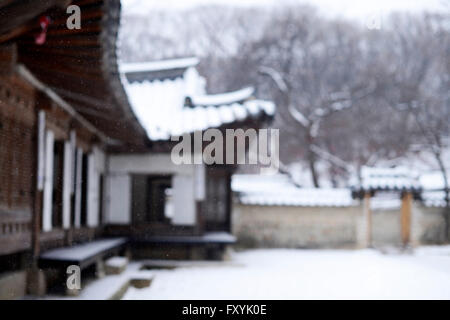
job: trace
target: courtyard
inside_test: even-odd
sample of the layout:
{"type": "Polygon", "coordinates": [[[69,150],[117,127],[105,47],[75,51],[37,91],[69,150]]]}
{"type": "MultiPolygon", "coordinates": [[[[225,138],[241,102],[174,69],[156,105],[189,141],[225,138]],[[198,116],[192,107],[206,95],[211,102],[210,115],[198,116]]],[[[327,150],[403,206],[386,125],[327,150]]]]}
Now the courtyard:
{"type": "Polygon", "coordinates": [[[381,251],[373,250],[317,250],[271,249],[251,250],[233,253],[230,262],[174,262],[171,268],[161,268],[143,271],[153,275],[153,281],[148,288],[138,289],[130,287],[122,299],[279,299],[450,299],[450,246],[432,246],[420,248],[408,253],[402,253],[394,249],[381,251]]]}

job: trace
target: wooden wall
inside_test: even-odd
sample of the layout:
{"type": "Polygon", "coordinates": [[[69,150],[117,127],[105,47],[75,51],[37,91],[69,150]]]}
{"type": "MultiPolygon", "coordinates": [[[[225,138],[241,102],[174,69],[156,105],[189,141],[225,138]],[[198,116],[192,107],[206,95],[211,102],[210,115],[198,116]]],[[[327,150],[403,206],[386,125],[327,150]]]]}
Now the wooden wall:
{"type": "MultiPolygon", "coordinates": [[[[76,147],[88,154],[93,155],[94,145],[100,146],[98,137],[75,121],[70,115],[46,96],[36,90],[27,82],[13,72],[9,74],[0,74],[0,256],[33,249],[31,242],[35,243],[33,250],[37,255],[41,248],[43,250],[76,242],[90,240],[97,236],[99,231],[98,222],[99,218],[89,216],[89,225],[75,228],[72,224],[64,229],[59,220],[58,225],[47,232],[42,232],[43,191],[36,190],[37,182],[38,150],[37,144],[38,124],[38,111],[45,111],[45,131],[50,130],[54,135],[55,141],[62,143],[69,141],[71,131],[75,132],[76,138],[76,147]]],[[[96,173],[101,174],[101,165],[91,162],[91,170],[96,165],[96,173]]],[[[56,205],[61,206],[62,199],[56,199],[56,205]]],[[[99,186],[93,185],[91,180],[91,189],[99,186]]],[[[58,188],[60,196],[64,190],[58,188]]],[[[91,156],[91,161],[98,158],[91,156]]],[[[91,207],[89,211],[94,211],[91,207]]]]}
{"type": "Polygon", "coordinates": [[[31,228],[33,193],[33,187],[35,179],[34,165],[35,161],[35,142],[36,122],[34,109],[35,95],[34,89],[15,75],[2,75],[0,79],[0,255],[30,248],[31,244],[31,228]]]}

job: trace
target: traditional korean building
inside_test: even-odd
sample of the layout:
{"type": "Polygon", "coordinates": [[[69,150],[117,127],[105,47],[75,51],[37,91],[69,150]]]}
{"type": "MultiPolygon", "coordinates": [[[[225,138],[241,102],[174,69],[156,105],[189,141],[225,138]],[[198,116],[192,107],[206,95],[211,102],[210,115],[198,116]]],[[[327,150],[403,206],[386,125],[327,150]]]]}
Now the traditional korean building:
{"type": "MultiPolygon", "coordinates": [[[[194,137],[210,129],[221,130],[243,128],[259,128],[271,119],[275,110],[272,102],[257,100],[253,97],[254,89],[248,88],[223,94],[207,95],[205,88],[205,79],[200,76],[196,69],[199,60],[195,57],[125,65],[120,66],[124,76],[124,86],[133,109],[152,142],[149,151],[131,154],[110,155],[108,171],[111,177],[110,191],[109,234],[120,235],[130,234],[135,247],[142,247],[145,255],[170,258],[191,258],[195,257],[216,258],[222,255],[226,246],[235,242],[231,233],[231,175],[236,167],[235,165],[175,164],[171,158],[171,150],[177,142],[171,140],[175,137],[194,137]]],[[[192,155],[203,152],[203,147],[196,151],[193,146],[192,155]]]]}
{"type": "Polygon", "coordinates": [[[0,22],[0,182],[0,298],[15,298],[27,293],[42,294],[52,279],[45,270],[59,270],[58,279],[65,275],[66,266],[76,264],[83,270],[93,268],[101,271],[101,261],[130,247],[134,255],[157,256],[167,258],[194,258],[217,257],[215,249],[222,249],[234,240],[230,233],[230,177],[233,167],[222,165],[175,165],[170,160],[170,151],[174,143],[170,138],[176,135],[192,135],[210,128],[258,128],[273,116],[274,104],[253,99],[253,90],[249,88],[231,93],[213,96],[205,94],[204,81],[195,70],[198,59],[189,59],[125,66],[121,74],[117,65],[116,43],[120,20],[120,0],[31,1],[0,1],[0,17],[7,17],[0,22]],[[71,29],[66,26],[68,5],[77,5],[81,10],[81,29],[71,29]]]}
{"type": "Polygon", "coordinates": [[[13,1],[0,1],[0,134],[0,273],[0,281],[13,278],[16,287],[11,289],[6,281],[0,285],[11,298],[25,291],[18,284],[40,276],[39,272],[27,274],[24,270],[37,269],[40,256],[49,249],[90,241],[102,235],[105,222],[104,199],[106,156],[108,149],[133,151],[146,146],[148,140],[144,131],[133,114],[120,80],[116,59],[116,41],[120,16],[120,1],[81,0],[77,1],[13,1]],[[71,3],[81,7],[81,28],[69,30],[66,25],[67,17],[66,9],[71,3]]]}

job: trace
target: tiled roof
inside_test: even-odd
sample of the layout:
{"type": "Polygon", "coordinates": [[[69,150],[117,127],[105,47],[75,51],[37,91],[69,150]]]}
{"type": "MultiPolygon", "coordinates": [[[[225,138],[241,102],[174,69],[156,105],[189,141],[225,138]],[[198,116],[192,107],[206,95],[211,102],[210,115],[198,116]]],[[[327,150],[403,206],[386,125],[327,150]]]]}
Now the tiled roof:
{"type": "Polygon", "coordinates": [[[287,176],[282,174],[269,176],[259,175],[234,175],[232,179],[232,189],[235,193],[240,203],[247,205],[272,206],[287,206],[310,207],[348,207],[357,204],[352,198],[351,189],[315,188],[299,188],[292,183],[287,176]]]}
{"type": "Polygon", "coordinates": [[[389,168],[381,168],[363,167],[361,173],[361,183],[354,184],[352,188],[357,190],[374,191],[387,191],[391,190],[393,191],[410,190],[414,191],[422,189],[421,188],[418,178],[407,169],[403,167],[389,168]]]}
{"type": "Polygon", "coordinates": [[[141,64],[141,72],[137,65],[130,66],[126,65],[121,66],[121,71],[132,70],[125,74],[124,80],[124,86],[134,111],[152,141],[169,140],[171,136],[178,136],[196,131],[201,131],[211,128],[217,128],[238,121],[243,121],[250,118],[257,118],[262,115],[273,116],[275,109],[273,102],[252,99],[253,89],[249,88],[221,94],[207,95],[205,88],[205,80],[197,72],[194,61],[177,61],[171,59],[170,63],[162,62],[147,64],[141,64]],[[161,71],[167,72],[170,66],[183,69],[181,73],[172,77],[162,76],[161,71]],[[185,106],[186,98],[190,98],[192,105],[185,106]],[[140,77],[135,77],[138,72],[140,77]]]}
{"type": "Polygon", "coordinates": [[[428,207],[445,207],[446,205],[445,196],[445,192],[443,191],[423,191],[422,194],[422,200],[424,205],[428,207]]]}
{"type": "Polygon", "coordinates": [[[423,189],[421,196],[424,205],[428,207],[444,207],[446,206],[444,189],[445,185],[442,173],[439,171],[430,171],[432,172],[423,173],[420,177],[420,182],[423,189]]]}
{"type": "Polygon", "coordinates": [[[175,59],[170,59],[158,61],[145,62],[139,63],[127,63],[121,65],[120,70],[123,73],[131,73],[150,72],[166,70],[181,69],[185,69],[197,66],[199,62],[199,59],[195,57],[187,57],[189,58],[175,59]]]}

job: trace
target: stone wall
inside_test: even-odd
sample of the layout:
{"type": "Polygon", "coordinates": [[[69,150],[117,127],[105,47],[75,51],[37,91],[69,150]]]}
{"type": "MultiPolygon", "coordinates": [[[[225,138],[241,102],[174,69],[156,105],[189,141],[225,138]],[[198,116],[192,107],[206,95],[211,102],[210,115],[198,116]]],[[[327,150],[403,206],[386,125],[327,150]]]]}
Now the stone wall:
{"type": "Polygon", "coordinates": [[[402,245],[401,232],[401,216],[400,209],[373,209],[372,212],[372,244],[376,247],[380,246],[393,245],[402,245]]]}
{"type": "MultiPolygon", "coordinates": [[[[411,226],[411,235],[410,242],[412,246],[431,244],[441,244],[445,242],[445,229],[444,208],[424,207],[421,203],[415,202],[412,207],[411,226]]],[[[373,210],[373,225],[372,230],[374,246],[397,245],[401,244],[401,231],[400,209],[392,209],[390,210],[373,210]]]]}
{"type": "Polygon", "coordinates": [[[24,296],[26,292],[26,271],[18,271],[5,273],[0,274],[0,300],[11,300],[18,299],[24,296]]]}
{"type": "Polygon", "coordinates": [[[413,245],[428,244],[441,244],[445,242],[445,208],[425,207],[419,204],[413,205],[412,220],[411,241],[413,245]]]}
{"type": "Polygon", "coordinates": [[[357,241],[357,227],[362,211],[360,207],[333,208],[317,207],[259,206],[252,206],[235,204],[233,212],[233,233],[238,237],[238,246],[249,247],[274,247],[297,248],[336,247],[342,247],[353,246],[357,241]]]}
{"type": "MultiPolygon", "coordinates": [[[[317,248],[366,247],[367,243],[367,223],[362,205],[350,207],[301,207],[244,205],[235,203],[233,209],[232,225],[234,234],[238,240],[237,245],[241,247],[317,248]]],[[[444,209],[423,207],[420,203],[414,203],[412,212],[411,233],[411,246],[444,243],[445,235],[444,209]]],[[[372,210],[372,244],[377,247],[401,245],[400,209],[385,209],[381,210],[372,210]]]]}

